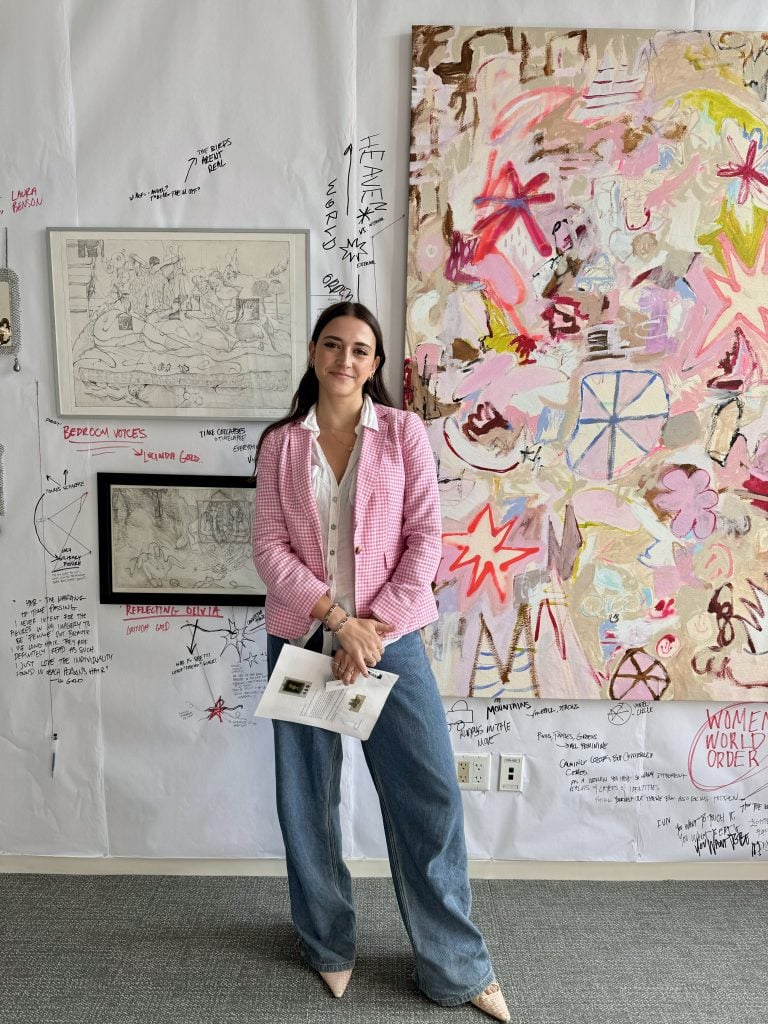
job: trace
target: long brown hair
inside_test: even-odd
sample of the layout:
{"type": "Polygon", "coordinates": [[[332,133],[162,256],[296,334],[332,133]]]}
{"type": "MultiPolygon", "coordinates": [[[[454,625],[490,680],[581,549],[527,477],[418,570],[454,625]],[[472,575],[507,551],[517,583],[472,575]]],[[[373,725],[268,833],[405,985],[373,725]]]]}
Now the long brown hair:
{"type": "MultiPolygon", "coordinates": [[[[372,401],[393,408],[395,404],[388,392],[382,376],[382,371],[386,360],[381,327],[373,313],[364,304],[357,302],[345,301],[332,305],[321,312],[314,326],[311,337],[312,342],[316,344],[322,332],[329,323],[338,317],[351,316],[365,323],[371,330],[375,339],[375,355],[380,360],[371,380],[366,381],[363,387],[363,394],[371,397],[372,401]]],[[[304,418],[318,399],[319,390],[317,378],[314,369],[309,363],[293,396],[287,415],[266,427],[261,436],[257,446],[254,475],[257,471],[259,454],[265,438],[273,431],[287,424],[304,418]]]]}

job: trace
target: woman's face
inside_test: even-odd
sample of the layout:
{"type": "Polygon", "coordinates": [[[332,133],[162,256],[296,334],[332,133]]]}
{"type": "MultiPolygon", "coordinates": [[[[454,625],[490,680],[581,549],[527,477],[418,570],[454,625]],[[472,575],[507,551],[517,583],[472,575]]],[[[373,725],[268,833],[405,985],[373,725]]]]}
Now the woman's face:
{"type": "Polygon", "coordinates": [[[313,361],[320,392],[329,398],[349,398],[354,396],[362,398],[363,387],[366,381],[376,370],[380,361],[375,353],[376,341],[371,328],[363,321],[351,316],[338,316],[328,323],[321,333],[316,344],[310,343],[310,357],[313,361]]]}

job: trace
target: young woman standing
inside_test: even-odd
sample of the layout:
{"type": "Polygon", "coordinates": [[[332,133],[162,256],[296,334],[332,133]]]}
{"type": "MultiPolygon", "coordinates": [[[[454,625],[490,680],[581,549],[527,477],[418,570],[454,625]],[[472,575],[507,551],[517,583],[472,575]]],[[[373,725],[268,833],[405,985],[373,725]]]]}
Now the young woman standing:
{"type": "MultiPolygon", "coordinates": [[[[467,873],[462,807],[444,711],[418,630],[438,617],[431,587],[441,554],[441,522],[435,464],[423,424],[415,414],[394,409],[381,376],[385,358],[381,330],[373,314],[359,303],[340,303],[322,312],[311,335],[308,366],[285,418],[264,431],[258,451],[253,557],[267,588],[268,665],[270,673],[285,642],[332,654],[334,674],[349,685],[375,665],[399,677],[363,750],[380,802],[397,902],[415,954],[417,985],[426,996],[445,1007],[471,1002],[499,1021],[510,1019],[482,937],[469,917],[471,897],[467,873]]],[[[319,972],[334,995],[341,997],[350,979],[355,957],[356,924],[350,875],[342,859],[339,813],[342,748],[338,733],[276,720],[274,724],[278,813],[286,850],[292,916],[306,961],[319,972]]]]}

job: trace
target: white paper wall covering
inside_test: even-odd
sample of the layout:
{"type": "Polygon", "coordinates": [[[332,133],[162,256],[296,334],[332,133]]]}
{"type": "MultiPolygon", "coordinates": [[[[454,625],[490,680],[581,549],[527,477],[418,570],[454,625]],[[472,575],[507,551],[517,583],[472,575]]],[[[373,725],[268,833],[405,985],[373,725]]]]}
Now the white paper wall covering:
{"type": "MultiPolygon", "coordinates": [[[[475,699],[444,702],[456,751],[491,754],[491,792],[464,795],[468,850],[471,858],[624,861],[747,860],[764,858],[768,850],[768,781],[763,750],[768,719],[766,704],[713,705],[612,703],[597,715],[590,706],[552,701],[516,701],[492,704],[475,699]],[[500,753],[523,754],[523,791],[517,794],[497,791],[500,753]]],[[[380,856],[382,832],[377,822],[360,823],[376,796],[362,769],[354,774],[349,815],[358,823],[351,852],[356,856],[380,856]]],[[[355,768],[362,768],[362,757],[356,753],[355,768]]]]}
{"type": "MultiPolygon", "coordinates": [[[[465,4],[395,0],[387,5],[349,0],[212,1],[74,0],[70,3],[5,0],[4,23],[13,28],[2,47],[3,71],[24,103],[3,103],[0,225],[10,229],[24,308],[24,368],[0,379],[0,435],[6,448],[5,479],[14,486],[0,533],[0,779],[0,850],[7,853],[146,856],[270,857],[282,852],[274,808],[269,724],[250,719],[265,672],[263,625],[228,606],[213,614],[184,606],[174,614],[98,605],[98,538],[94,492],[96,470],[247,474],[260,427],[245,423],[237,436],[209,421],[110,420],[106,437],[87,437],[75,429],[107,422],[66,421],[58,415],[54,389],[45,226],[311,228],[312,313],[349,288],[377,307],[388,336],[390,381],[399,388],[403,343],[411,22],[462,22],[465,4]],[[9,196],[34,186],[43,203],[13,214],[9,196]],[[53,731],[58,734],[55,769],[51,775],[53,731]],[[202,162],[224,141],[221,158],[202,162]]],[[[471,856],[572,859],[748,859],[761,856],[766,836],[760,770],[726,762],[760,748],[761,721],[708,724],[705,705],[657,708],[616,725],[607,718],[614,705],[563,709],[557,702],[489,713],[481,701],[471,701],[472,718],[446,704],[456,748],[525,753],[527,784],[522,794],[471,794],[465,800],[471,856]],[[723,764],[690,777],[687,759],[702,726],[696,757],[734,731],[746,753],[721,749],[723,764]],[[591,757],[619,756],[611,773],[591,757]],[[560,765],[587,756],[587,765],[560,765]]],[[[353,856],[380,857],[386,854],[376,804],[360,752],[350,743],[343,783],[345,849],[353,856]]],[[[520,4],[519,23],[625,24],[638,13],[618,5],[550,3],[520,4]]],[[[693,27],[692,5],[655,3],[641,12],[645,25],[693,27]]],[[[509,20],[509,4],[476,2],[471,21],[509,20]]]]}
{"type": "MultiPolygon", "coordinates": [[[[102,774],[102,735],[98,675],[86,676],[80,668],[65,681],[64,668],[74,669],[72,646],[71,596],[78,608],[87,607],[85,628],[78,620],[76,643],[94,650],[80,655],[87,659],[98,653],[92,568],[75,587],[44,547],[42,518],[70,500],[64,487],[72,482],[72,495],[86,492],[91,485],[87,469],[78,456],[70,458],[58,424],[51,383],[53,369],[44,231],[47,224],[77,220],[76,179],[69,51],[70,21],[66,4],[12,1],[3,5],[4,42],[2,56],[4,82],[11,83],[14,100],[1,104],[0,127],[4,143],[0,195],[0,223],[8,228],[10,252],[24,310],[22,372],[15,373],[5,364],[0,383],[0,430],[6,450],[5,479],[13,482],[13,502],[8,502],[0,536],[2,628],[0,632],[0,812],[0,849],[7,853],[101,855],[107,850],[102,774]],[[56,765],[52,774],[53,732],[58,732],[56,765]]],[[[95,517],[82,530],[91,548],[95,539],[95,517]]],[[[46,541],[53,542],[56,530],[52,525],[46,541]]]]}

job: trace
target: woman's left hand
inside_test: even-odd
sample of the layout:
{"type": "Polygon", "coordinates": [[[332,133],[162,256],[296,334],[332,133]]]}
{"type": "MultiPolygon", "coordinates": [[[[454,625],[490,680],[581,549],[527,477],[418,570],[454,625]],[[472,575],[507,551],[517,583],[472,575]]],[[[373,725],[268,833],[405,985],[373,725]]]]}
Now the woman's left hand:
{"type": "Polygon", "coordinates": [[[333,668],[336,678],[348,685],[354,683],[360,674],[367,676],[367,669],[375,666],[383,655],[382,635],[393,630],[392,626],[375,619],[359,619],[352,617],[339,635],[339,641],[343,646],[334,655],[333,668]]]}
{"type": "Polygon", "coordinates": [[[346,685],[351,685],[356,681],[360,674],[359,670],[351,657],[344,650],[340,650],[334,655],[333,666],[333,672],[335,677],[346,685]]]}

